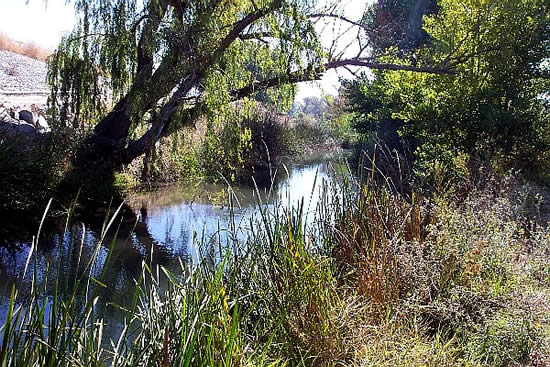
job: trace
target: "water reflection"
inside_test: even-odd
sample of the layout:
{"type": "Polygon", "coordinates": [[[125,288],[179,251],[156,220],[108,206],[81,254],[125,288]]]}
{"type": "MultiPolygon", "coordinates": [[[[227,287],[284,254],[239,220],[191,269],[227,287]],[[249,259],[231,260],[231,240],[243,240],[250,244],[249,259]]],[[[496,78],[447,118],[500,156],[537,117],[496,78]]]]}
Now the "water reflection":
{"type": "MultiPolygon", "coordinates": [[[[259,201],[273,205],[278,202],[285,206],[291,206],[303,199],[306,207],[312,211],[318,201],[318,192],[323,181],[331,180],[336,158],[318,157],[309,161],[281,166],[266,175],[256,177],[256,184],[251,180],[249,184],[236,186],[216,185],[172,186],[133,195],[121,209],[122,215],[115,220],[110,230],[106,232],[101,246],[96,246],[102,236],[108,208],[99,209],[92,213],[75,215],[66,231],[64,219],[49,225],[41,235],[35,258],[38,279],[42,280],[46,273],[53,274],[48,277],[48,290],[53,293],[54,279],[74,279],[85,271],[87,264],[96,252],[98,260],[92,273],[100,274],[111,250],[108,269],[101,279],[109,286],[104,292],[104,301],[123,305],[127,302],[141,271],[144,259],[153,265],[159,264],[177,273],[180,268],[179,262],[192,258],[196,260],[200,257],[196,244],[202,241],[214,243],[224,236],[225,231],[230,225],[230,218],[243,227],[255,213],[259,201]],[[227,204],[228,191],[233,196],[233,210],[227,204]]],[[[16,281],[21,293],[28,292],[31,286],[32,265],[28,276],[22,280],[21,276],[31,248],[31,238],[23,238],[6,246],[0,246],[0,325],[3,321],[5,302],[13,285],[16,281]]],[[[107,317],[114,320],[121,317],[112,309],[107,317]]],[[[112,208],[109,215],[112,215],[116,208],[112,208]]]]}

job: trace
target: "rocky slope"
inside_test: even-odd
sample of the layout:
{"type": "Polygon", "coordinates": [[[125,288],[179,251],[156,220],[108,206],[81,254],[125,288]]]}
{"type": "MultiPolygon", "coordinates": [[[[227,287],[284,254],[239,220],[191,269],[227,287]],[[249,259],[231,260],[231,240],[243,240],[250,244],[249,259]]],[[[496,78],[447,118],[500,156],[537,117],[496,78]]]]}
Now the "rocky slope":
{"type": "Polygon", "coordinates": [[[49,131],[49,126],[44,118],[47,99],[49,93],[46,81],[47,68],[44,62],[22,55],[0,49],[0,135],[24,135],[33,136],[40,132],[49,131]]]}
{"type": "Polygon", "coordinates": [[[29,57],[2,50],[0,53],[0,91],[10,91],[14,92],[28,91],[47,91],[46,76],[46,64],[41,61],[33,59],[29,57]]]}
{"type": "Polygon", "coordinates": [[[33,104],[36,107],[41,108],[45,106],[48,94],[48,89],[46,81],[46,65],[44,62],[37,60],[18,54],[3,50],[0,50],[0,105],[10,108],[25,108],[29,109],[33,104]]]}

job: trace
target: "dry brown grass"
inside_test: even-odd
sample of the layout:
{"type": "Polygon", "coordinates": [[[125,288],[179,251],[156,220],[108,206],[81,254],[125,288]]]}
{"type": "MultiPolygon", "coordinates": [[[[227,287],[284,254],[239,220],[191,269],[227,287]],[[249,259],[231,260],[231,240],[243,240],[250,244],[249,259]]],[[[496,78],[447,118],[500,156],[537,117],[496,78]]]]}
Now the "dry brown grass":
{"type": "Polygon", "coordinates": [[[52,53],[52,51],[47,49],[43,48],[35,42],[24,43],[20,43],[13,40],[4,34],[0,33],[0,50],[6,50],[15,53],[30,57],[38,60],[45,61],[52,53]]]}

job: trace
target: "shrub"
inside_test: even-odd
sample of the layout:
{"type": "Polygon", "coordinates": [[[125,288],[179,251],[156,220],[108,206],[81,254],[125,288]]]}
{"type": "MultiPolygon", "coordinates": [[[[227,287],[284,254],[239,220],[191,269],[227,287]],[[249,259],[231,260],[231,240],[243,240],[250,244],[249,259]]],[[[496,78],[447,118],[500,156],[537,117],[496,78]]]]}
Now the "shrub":
{"type": "Polygon", "coordinates": [[[541,332],[524,314],[520,317],[499,313],[479,328],[472,339],[467,344],[466,348],[470,358],[484,365],[499,366],[506,366],[515,361],[525,361],[532,351],[540,347],[541,336],[541,332]]]}
{"type": "Polygon", "coordinates": [[[49,195],[48,191],[58,178],[56,158],[52,151],[52,147],[44,139],[32,141],[21,138],[5,138],[0,138],[0,173],[0,195],[2,199],[0,203],[0,211],[19,210],[24,210],[33,208],[37,205],[43,204],[44,198],[49,195]]]}

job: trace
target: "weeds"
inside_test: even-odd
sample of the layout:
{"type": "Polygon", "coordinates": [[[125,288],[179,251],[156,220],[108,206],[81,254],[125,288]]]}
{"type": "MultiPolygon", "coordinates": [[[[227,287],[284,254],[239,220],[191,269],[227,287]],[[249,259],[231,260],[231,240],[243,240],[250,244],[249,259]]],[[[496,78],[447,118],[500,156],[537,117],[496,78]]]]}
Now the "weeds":
{"type": "MultiPolygon", "coordinates": [[[[429,207],[418,194],[405,198],[376,183],[372,175],[361,181],[345,176],[322,190],[318,207],[309,212],[303,201],[294,207],[258,205],[258,215],[219,231],[215,242],[195,240],[201,254],[197,263],[182,260],[179,274],[173,273],[161,266],[153,268],[145,260],[134,292],[125,304],[104,304],[101,291],[110,287],[103,275],[110,259],[98,263],[97,250],[88,263],[80,259],[73,266],[85,265],[80,277],[68,280],[58,274],[53,294],[37,279],[27,299],[13,287],[6,321],[1,330],[0,366],[34,365],[269,366],[504,366],[511,363],[522,363],[534,355],[543,355],[548,345],[548,292],[547,263],[542,255],[548,251],[548,232],[544,226],[528,232],[512,211],[519,207],[505,197],[476,192],[461,204],[440,200],[429,207]],[[105,338],[104,308],[115,307],[127,316],[116,337],[105,338]]],[[[106,222],[105,230],[116,230],[116,214],[106,222]]]]}

